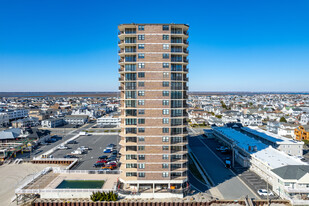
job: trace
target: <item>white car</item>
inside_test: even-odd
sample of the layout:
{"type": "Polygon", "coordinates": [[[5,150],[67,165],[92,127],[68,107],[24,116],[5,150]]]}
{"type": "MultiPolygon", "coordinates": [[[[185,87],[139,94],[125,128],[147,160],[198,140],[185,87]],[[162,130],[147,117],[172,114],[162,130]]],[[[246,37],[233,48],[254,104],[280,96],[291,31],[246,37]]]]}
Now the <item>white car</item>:
{"type": "Polygon", "coordinates": [[[266,195],[271,196],[274,194],[270,191],[266,192],[268,191],[265,189],[260,189],[256,192],[261,196],[268,196],[266,195]]]}
{"type": "Polygon", "coordinates": [[[88,150],[90,149],[84,146],[81,146],[77,149],[84,150],[88,150]]]}
{"type": "Polygon", "coordinates": [[[70,153],[72,154],[80,154],[84,153],[80,150],[76,150],[72,152],[70,153]]]}
{"type": "Polygon", "coordinates": [[[58,149],[63,150],[67,149],[69,148],[63,145],[60,145],[58,148],[58,149]]]}

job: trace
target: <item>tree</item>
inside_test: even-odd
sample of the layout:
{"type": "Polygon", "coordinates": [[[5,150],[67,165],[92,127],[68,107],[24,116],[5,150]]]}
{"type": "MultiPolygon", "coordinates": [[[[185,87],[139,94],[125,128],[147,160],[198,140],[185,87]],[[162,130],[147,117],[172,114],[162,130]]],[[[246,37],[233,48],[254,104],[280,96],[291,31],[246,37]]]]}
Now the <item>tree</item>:
{"type": "Polygon", "coordinates": [[[284,122],[287,123],[287,119],[286,121],[285,117],[281,117],[280,120],[280,122],[284,122]]]}

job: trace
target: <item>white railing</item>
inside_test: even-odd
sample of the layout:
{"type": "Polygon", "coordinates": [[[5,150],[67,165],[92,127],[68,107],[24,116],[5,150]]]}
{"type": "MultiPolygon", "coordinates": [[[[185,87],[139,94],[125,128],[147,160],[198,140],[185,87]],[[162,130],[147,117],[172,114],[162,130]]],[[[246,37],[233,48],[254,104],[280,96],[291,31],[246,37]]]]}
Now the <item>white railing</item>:
{"type": "Polygon", "coordinates": [[[288,192],[299,193],[309,193],[309,188],[303,187],[304,188],[300,187],[293,188],[291,187],[285,187],[285,188],[288,192]]]}
{"type": "Polygon", "coordinates": [[[309,200],[301,200],[293,199],[291,200],[292,204],[293,205],[309,205],[309,200]]]}
{"type": "Polygon", "coordinates": [[[44,175],[53,169],[51,168],[53,167],[48,167],[42,170],[42,171],[38,173],[31,179],[27,181],[15,190],[15,193],[19,193],[19,191],[24,190],[21,188],[23,188],[36,180],[40,177],[44,175]]]}
{"type": "Polygon", "coordinates": [[[53,193],[55,192],[62,193],[69,192],[67,193],[76,192],[95,192],[100,191],[98,192],[103,192],[116,191],[113,189],[22,189],[15,193],[22,194],[32,194],[49,193],[53,193]]]}
{"type": "Polygon", "coordinates": [[[66,170],[54,169],[53,172],[55,173],[72,174],[120,174],[120,171],[118,170],[105,171],[105,170],[100,171],[98,170],[66,170]]]}

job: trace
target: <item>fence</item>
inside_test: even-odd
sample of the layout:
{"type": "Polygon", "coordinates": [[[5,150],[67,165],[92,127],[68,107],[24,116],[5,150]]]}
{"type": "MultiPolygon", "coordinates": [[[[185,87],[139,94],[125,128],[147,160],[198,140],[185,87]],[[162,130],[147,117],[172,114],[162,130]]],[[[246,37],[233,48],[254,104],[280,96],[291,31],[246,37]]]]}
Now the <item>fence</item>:
{"type": "Polygon", "coordinates": [[[54,169],[53,172],[55,173],[72,174],[120,174],[120,171],[118,170],[113,170],[109,171],[103,170],[66,170],[54,169]]]}
{"type": "Polygon", "coordinates": [[[31,179],[27,181],[14,191],[16,192],[14,193],[18,193],[18,194],[24,189],[21,189],[28,185],[32,182],[33,182],[39,178],[52,170],[52,167],[48,167],[42,170],[42,171],[38,173],[31,179]]]}
{"type": "Polygon", "coordinates": [[[19,190],[18,194],[32,194],[49,193],[71,193],[84,192],[82,193],[89,192],[105,192],[114,191],[116,190],[108,189],[22,189],[20,190],[19,190]]]}

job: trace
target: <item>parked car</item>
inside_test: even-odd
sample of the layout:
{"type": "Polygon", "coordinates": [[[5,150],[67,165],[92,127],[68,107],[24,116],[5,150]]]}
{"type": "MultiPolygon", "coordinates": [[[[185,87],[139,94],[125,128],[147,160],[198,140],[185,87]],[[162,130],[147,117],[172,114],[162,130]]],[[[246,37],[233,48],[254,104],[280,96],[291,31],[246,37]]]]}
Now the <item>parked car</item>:
{"type": "Polygon", "coordinates": [[[61,145],[56,148],[59,148],[57,149],[64,150],[69,148],[63,145],[61,145]]]}
{"type": "Polygon", "coordinates": [[[118,151],[117,150],[113,150],[112,153],[112,154],[117,155],[118,153],[118,151]]]}
{"type": "Polygon", "coordinates": [[[101,155],[103,156],[98,157],[98,159],[107,159],[109,157],[105,155],[101,155]]]}
{"type": "Polygon", "coordinates": [[[79,149],[76,150],[70,153],[73,154],[83,154],[83,151],[81,150],[77,150],[79,149]]]}
{"type": "Polygon", "coordinates": [[[66,143],[68,144],[78,144],[78,142],[74,140],[71,140],[66,143]]]}
{"type": "Polygon", "coordinates": [[[73,155],[65,155],[64,158],[79,158],[73,155]]]}
{"type": "Polygon", "coordinates": [[[109,149],[104,149],[103,153],[111,153],[111,150],[109,149]]]}
{"type": "Polygon", "coordinates": [[[108,161],[106,160],[99,160],[95,163],[106,163],[108,161]]]}
{"type": "Polygon", "coordinates": [[[216,150],[218,151],[227,150],[228,148],[224,146],[219,146],[221,147],[217,147],[216,150]]]}
{"type": "Polygon", "coordinates": [[[274,194],[270,191],[266,192],[268,191],[265,189],[260,189],[256,192],[261,196],[268,196],[266,195],[271,196],[274,194]]]}
{"type": "Polygon", "coordinates": [[[111,165],[104,165],[106,166],[102,167],[102,169],[106,169],[113,170],[115,168],[111,165]]]}
{"type": "Polygon", "coordinates": [[[109,147],[113,147],[113,148],[117,145],[113,144],[109,144],[109,145],[106,146],[109,147]]]}
{"type": "Polygon", "coordinates": [[[96,163],[92,166],[95,167],[104,167],[106,165],[103,163],[96,163]]]}

